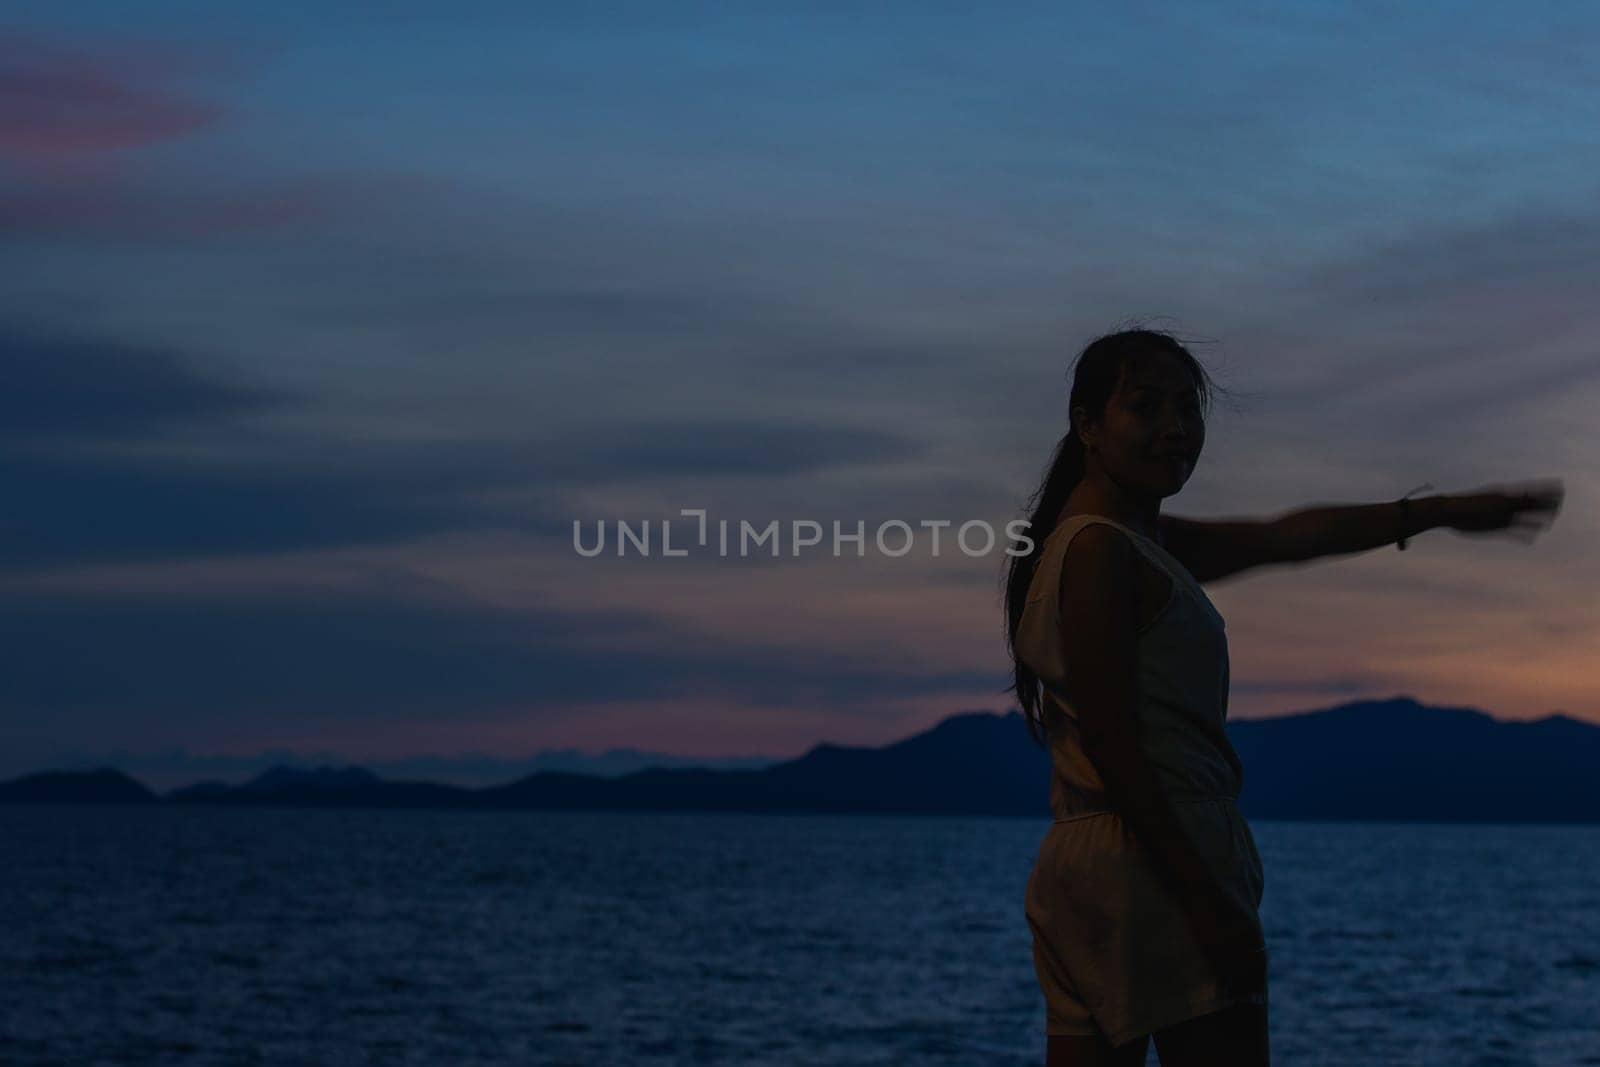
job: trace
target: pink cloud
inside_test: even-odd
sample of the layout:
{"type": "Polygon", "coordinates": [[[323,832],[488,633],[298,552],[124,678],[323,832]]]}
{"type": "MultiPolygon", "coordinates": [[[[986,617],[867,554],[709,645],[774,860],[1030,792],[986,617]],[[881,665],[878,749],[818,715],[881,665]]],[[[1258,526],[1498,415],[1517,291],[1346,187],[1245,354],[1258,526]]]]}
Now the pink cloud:
{"type": "Polygon", "coordinates": [[[52,166],[94,159],[131,148],[181,137],[217,121],[223,109],[214,104],[187,98],[170,87],[173,76],[182,66],[178,57],[152,47],[120,45],[93,51],[50,43],[28,35],[0,32],[0,154],[33,166],[52,166]]]}

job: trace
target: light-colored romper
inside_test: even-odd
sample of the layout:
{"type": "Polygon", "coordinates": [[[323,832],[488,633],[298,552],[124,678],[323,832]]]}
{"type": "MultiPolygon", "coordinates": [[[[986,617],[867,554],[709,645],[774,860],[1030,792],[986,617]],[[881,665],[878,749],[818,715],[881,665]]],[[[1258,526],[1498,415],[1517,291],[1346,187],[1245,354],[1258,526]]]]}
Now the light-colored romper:
{"type": "Polygon", "coordinates": [[[1266,1004],[1265,990],[1232,990],[1219,981],[1190,930],[1183,906],[1158,877],[1145,850],[1106,798],[1103,782],[1080,744],[1077,715],[1063,695],[1064,664],[1058,600],[1063,556],[1076,531],[1099,522],[1121,529],[1141,554],[1169,576],[1173,589],[1166,605],[1138,635],[1139,731],[1141,746],[1172,799],[1183,828],[1225,887],[1248,913],[1257,914],[1264,878],[1253,836],[1236,803],[1242,781],[1241,764],[1224,731],[1229,687],[1229,659],[1223,619],[1187,569],[1152,539],[1101,515],[1074,515],[1062,522],[1045,540],[1016,639],[1017,654],[1043,681],[1043,711],[1053,767],[1050,802],[1055,821],[1041,842],[1026,893],[1025,914],[1032,931],[1035,968],[1046,1001],[1046,1034],[1079,1035],[1102,1033],[1113,1045],[1242,1001],[1266,1004]]]}

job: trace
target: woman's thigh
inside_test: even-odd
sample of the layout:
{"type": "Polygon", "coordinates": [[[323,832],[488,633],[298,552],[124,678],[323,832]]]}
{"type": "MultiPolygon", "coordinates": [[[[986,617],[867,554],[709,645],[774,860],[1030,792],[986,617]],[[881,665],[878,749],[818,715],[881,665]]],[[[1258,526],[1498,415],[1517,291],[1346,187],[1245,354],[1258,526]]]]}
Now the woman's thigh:
{"type": "Polygon", "coordinates": [[[1113,1046],[1102,1036],[1080,1036],[1048,1035],[1047,1041],[1046,1067],[1144,1067],[1149,1041],[1148,1036],[1135,1039],[1121,1046],[1113,1046]]]}
{"type": "Polygon", "coordinates": [[[1215,1064],[1233,1067],[1267,1067],[1269,1060],[1266,1004],[1247,1004],[1236,1005],[1182,1022],[1156,1032],[1153,1036],[1162,1067],[1210,1067],[1215,1064]]]}

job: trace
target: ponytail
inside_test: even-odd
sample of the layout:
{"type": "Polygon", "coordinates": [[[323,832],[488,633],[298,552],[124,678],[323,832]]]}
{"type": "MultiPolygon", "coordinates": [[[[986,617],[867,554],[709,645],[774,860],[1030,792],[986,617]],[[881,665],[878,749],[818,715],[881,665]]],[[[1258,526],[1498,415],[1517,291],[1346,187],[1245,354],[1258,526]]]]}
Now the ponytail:
{"type": "MultiPolygon", "coordinates": [[[[1027,533],[1033,545],[1030,552],[1010,557],[1005,591],[1007,644],[1013,648],[1027,600],[1027,595],[1038,566],[1044,540],[1055,526],[1068,498],[1084,475],[1084,447],[1072,428],[1056,446],[1043,481],[1024,506],[1029,513],[1027,533]]],[[[1013,653],[1013,682],[1004,692],[1015,691],[1031,736],[1043,746],[1045,739],[1039,679],[1035,672],[1013,653]]]]}

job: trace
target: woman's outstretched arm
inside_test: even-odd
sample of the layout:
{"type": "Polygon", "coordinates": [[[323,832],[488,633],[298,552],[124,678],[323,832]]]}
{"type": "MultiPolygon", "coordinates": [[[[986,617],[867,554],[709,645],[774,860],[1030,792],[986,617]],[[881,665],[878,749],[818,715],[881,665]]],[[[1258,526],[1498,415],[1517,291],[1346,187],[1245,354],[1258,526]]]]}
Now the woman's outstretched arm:
{"type": "Polygon", "coordinates": [[[1271,539],[1278,562],[1303,562],[1323,557],[1360,552],[1393,544],[1428,530],[1448,525],[1453,496],[1441,494],[1380,503],[1345,505],[1315,505],[1294,510],[1274,520],[1271,526],[1271,539]]]}
{"type": "Polygon", "coordinates": [[[1387,546],[1430,529],[1445,527],[1468,533],[1485,533],[1508,529],[1535,532],[1547,525],[1561,504],[1565,490],[1558,479],[1511,486],[1489,487],[1464,494],[1444,494],[1371,504],[1314,506],[1293,511],[1271,522],[1271,539],[1278,562],[1300,562],[1387,546]]]}

